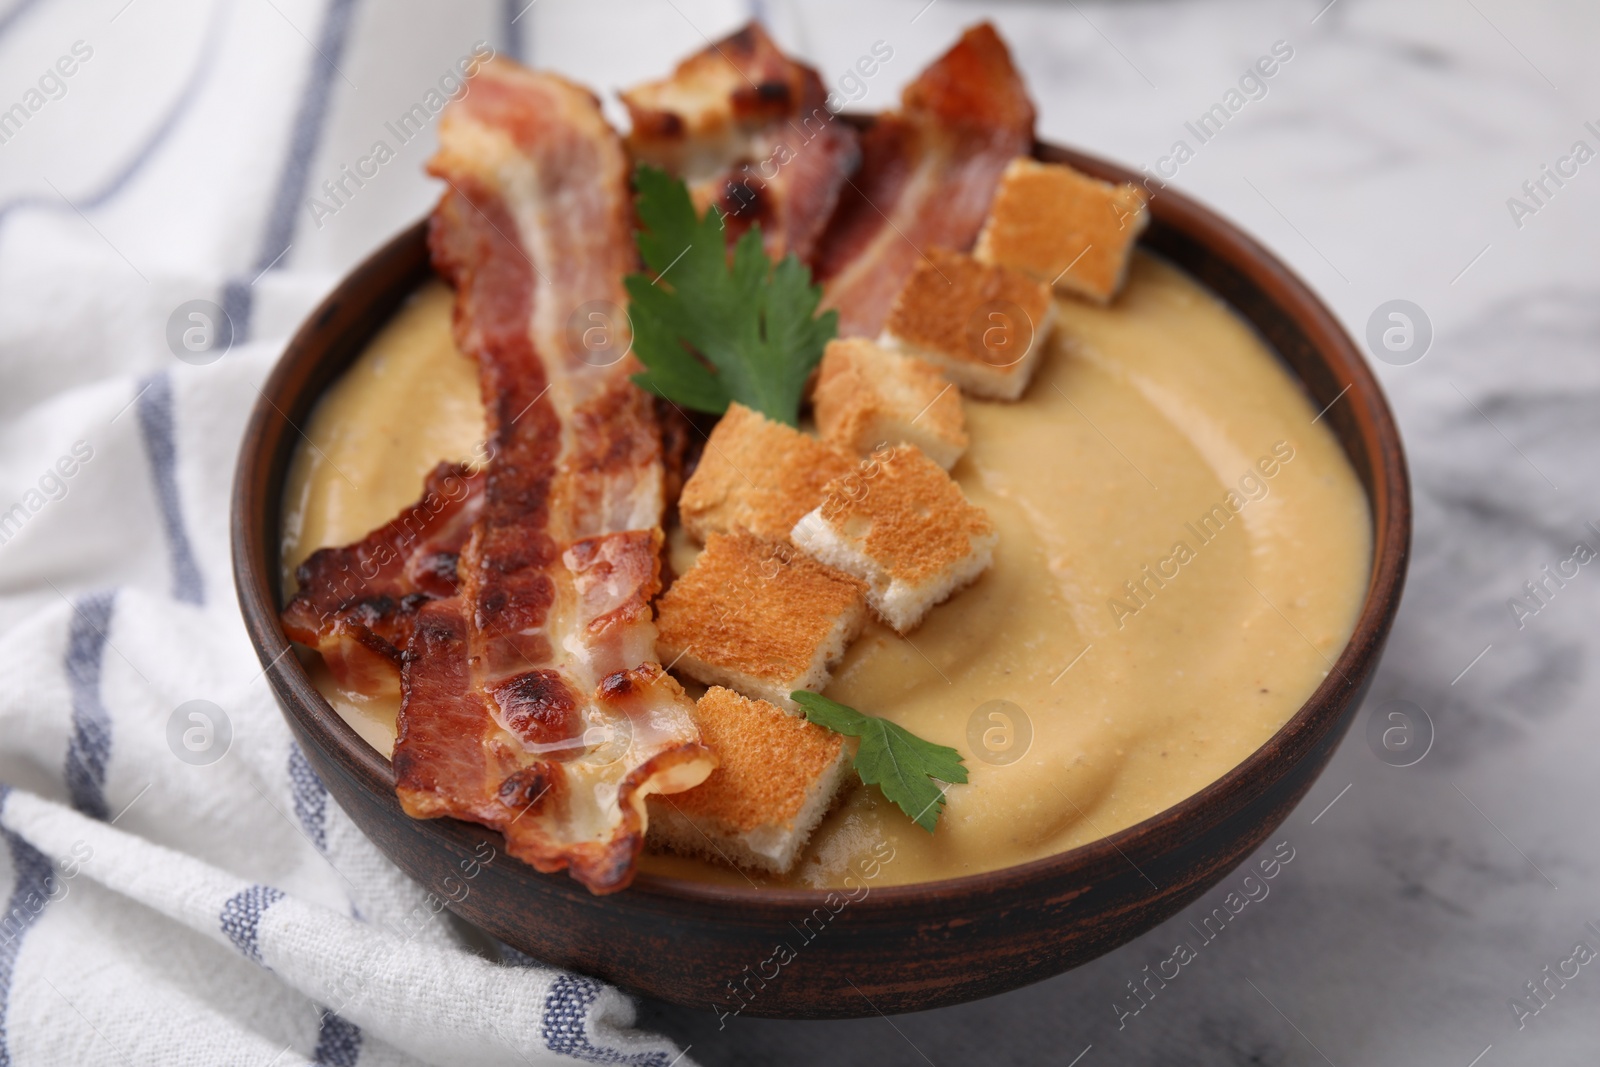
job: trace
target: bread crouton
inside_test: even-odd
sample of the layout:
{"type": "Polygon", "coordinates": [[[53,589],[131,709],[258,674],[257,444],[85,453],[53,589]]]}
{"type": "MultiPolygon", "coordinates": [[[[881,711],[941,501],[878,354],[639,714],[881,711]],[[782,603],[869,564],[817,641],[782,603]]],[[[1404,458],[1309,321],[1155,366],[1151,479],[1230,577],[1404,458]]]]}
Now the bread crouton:
{"type": "Polygon", "coordinates": [[[975,396],[1007,400],[1018,399],[1031,379],[1053,325],[1054,309],[1049,286],[1023,273],[946,250],[932,249],[914,269],[892,306],[879,342],[934,365],[963,391],[975,396]]]}
{"type": "Polygon", "coordinates": [[[820,506],[798,521],[792,533],[794,544],[820,561],[867,582],[869,603],[882,618],[902,634],[916,627],[931,608],[976,579],[990,565],[997,535],[985,511],[967,502],[959,487],[942,468],[912,446],[898,446],[864,461],[858,474],[830,483],[820,506]]]}
{"type": "Polygon", "coordinates": [[[1133,184],[1115,184],[1098,180],[1065,165],[1044,163],[1018,158],[1008,165],[973,254],[981,261],[1009,266],[1053,286],[1057,292],[1072,293],[1104,305],[1117,294],[1125,278],[1133,247],[1150,220],[1145,193],[1133,184]]]}
{"type": "Polygon", "coordinates": [[[697,542],[704,543],[711,533],[749,532],[765,540],[783,542],[799,517],[815,507],[827,482],[854,469],[854,459],[798,430],[768,418],[735,402],[713,429],[696,470],[685,485],[678,503],[681,524],[697,542]]]}
{"type": "Polygon", "coordinates": [[[822,438],[845,451],[868,456],[878,445],[914,444],[946,470],[954,465],[968,445],[960,394],[942,373],[925,362],[885,349],[863,338],[830,341],[822,360],[813,399],[815,419],[822,438]]]}
{"type": "Polygon", "coordinates": [[[718,755],[718,766],[700,786],[669,796],[649,797],[649,840],[678,852],[778,874],[788,873],[847,778],[851,754],[842,736],[789,714],[765,701],[751,700],[725,688],[713,687],[698,701],[694,713],[703,741],[718,755]]]}
{"type": "Polygon", "coordinates": [[[744,533],[711,535],[695,563],[658,602],[658,655],[669,667],[706,684],[725,686],[799,713],[788,694],[797,689],[821,690],[865,619],[864,586],[859,580],[818,562],[786,543],[766,541],[744,533]]]}

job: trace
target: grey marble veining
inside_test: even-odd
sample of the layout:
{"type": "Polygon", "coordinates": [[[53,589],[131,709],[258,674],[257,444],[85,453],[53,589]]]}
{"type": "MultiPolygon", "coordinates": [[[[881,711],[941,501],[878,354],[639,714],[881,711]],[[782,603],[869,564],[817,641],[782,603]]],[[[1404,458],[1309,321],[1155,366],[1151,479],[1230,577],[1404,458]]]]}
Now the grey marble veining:
{"type": "Polygon", "coordinates": [[[884,38],[898,53],[864,104],[878,107],[965,22],[993,16],[1015,48],[1039,104],[1041,133],[1139,166],[1155,164],[1195,117],[1276,41],[1290,42],[1295,56],[1171,181],[1244,225],[1310,280],[1358,339],[1378,304],[1403,297],[1423,307],[1435,331],[1428,355],[1408,367],[1375,364],[1406,435],[1415,487],[1416,535],[1407,594],[1372,696],[1325,775],[1275,837],[1296,850],[1262,901],[1250,905],[1123,1028],[1129,982],[1163,960],[1242,875],[1232,875],[1183,915],[1093,964],[1028,989],[967,1006],[901,1017],[825,1023],[731,1020],[650,1004],[641,1020],[690,1042],[700,1063],[887,1064],[1438,1064],[1459,1067],[1593,1062],[1600,1053],[1600,964],[1573,961],[1577,941],[1600,951],[1600,901],[1600,752],[1593,659],[1600,630],[1600,562],[1583,566],[1532,615],[1507,605],[1584,543],[1600,552],[1600,314],[1593,248],[1600,231],[1600,161],[1585,164],[1517,226],[1508,201],[1581,139],[1600,149],[1584,122],[1600,118],[1600,80],[1591,61],[1600,9],[1574,4],[1314,2],[1290,4],[1204,2],[977,5],[941,0],[933,6],[808,3],[775,24],[824,69],[844,68],[865,43],[884,38]],[[1401,769],[1380,762],[1366,740],[1367,718],[1391,700],[1411,700],[1432,717],[1435,743],[1422,762],[1401,769]],[[1544,981],[1544,1004],[1528,996],[1528,981],[1544,981]]]}

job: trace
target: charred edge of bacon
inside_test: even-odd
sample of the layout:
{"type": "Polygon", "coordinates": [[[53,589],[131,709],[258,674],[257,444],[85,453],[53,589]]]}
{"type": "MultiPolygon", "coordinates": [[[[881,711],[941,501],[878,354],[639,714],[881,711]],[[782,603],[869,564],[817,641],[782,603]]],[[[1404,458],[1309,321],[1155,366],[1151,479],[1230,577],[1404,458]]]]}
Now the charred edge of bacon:
{"type": "Polygon", "coordinates": [[[455,560],[468,535],[482,494],[483,478],[462,464],[444,462],[427,475],[421,497],[388,523],[348,546],[319,549],[296,569],[298,589],[280,615],[287,635],[295,641],[336,656],[330,666],[338,673],[337,651],[352,641],[398,668],[418,611],[428,599],[454,595],[456,588],[455,560]]]}
{"type": "Polygon", "coordinates": [[[696,202],[715,204],[725,216],[728,241],[735,241],[752,226],[760,224],[767,253],[776,259],[791,251],[808,264],[847,179],[860,162],[857,131],[829,110],[827,90],[818,72],[784,54],[756,22],[681,62],[669,78],[623,93],[635,129],[628,141],[636,159],[678,172],[707,169],[706,157],[713,159],[711,176],[695,181],[696,202]],[[696,130],[672,107],[678,100],[701,95],[707,105],[696,130]]]}
{"type": "Polygon", "coordinates": [[[840,311],[840,336],[876,336],[899,289],[925,249],[936,246],[966,251],[977,237],[1006,163],[1031,149],[1035,111],[1006,46],[989,23],[970,28],[951,49],[932,63],[904,90],[900,110],[880,116],[862,137],[862,166],[843,195],[817,246],[816,275],[826,289],[824,305],[840,311]]]}

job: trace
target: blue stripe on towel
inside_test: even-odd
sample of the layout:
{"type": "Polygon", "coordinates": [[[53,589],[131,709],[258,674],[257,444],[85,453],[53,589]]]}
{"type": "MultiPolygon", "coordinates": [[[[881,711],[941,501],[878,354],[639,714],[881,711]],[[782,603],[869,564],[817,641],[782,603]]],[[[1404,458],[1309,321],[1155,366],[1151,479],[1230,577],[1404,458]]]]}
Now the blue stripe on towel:
{"type": "Polygon", "coordinates": [[[524,63],[525,51],[522,20],[535,0],[501,0],[501,35],[503,53],[510,58],[524,63]]]}
{"type": "MultiPolygon", "coordinates": [[[[4,915],[0,917],[0,1067],[10,1067],[12,1060],[9,1047],[9,999],[17,961],[24,935],[39,918],[53,893],[56,881],[52,864],[46,856],[11,831],[0,827],[0,834],[9,848],[16,879],[4,915]]],[[[0,808],[10,788],[0,786],[0,808]]]]}
{"type": "Polygon", "coordinates": [[[229,320],[232,343],[239,344],[246,340],[251,318],[253,313],[253,282],[237,277],[228,280],[223,284],[221,305],[229,320]]]}
{"type": "Polygon", "coordinates": [[[558,974],[545,1001],[541,1036],[550,1051],[588,1063],[619,1064],[629,1067],[670,1067],[674,1061],[666,1051],[644,1051],[632,1053],[595,1045],[589,1038],[587,1024],[590,1009],[604,988],[598,981],[581,975],[558,974]]]}
{"type": "Polygon", "coordinates": [[[259,948],[259,923],[266,910],[286,895],[281,890],[260,884],[253,885],[229,898],[224,904],[219,916],[221,930],[242,954],[265,967],[259,948]]]}
{"type": "Polygon", "coordinates": [[[312,1060],[318,1067],[356,1067],[362,1044],[362,1032],[358,1026],[325,1007],[321,1014],[318,1037],[312,1060]]]}
{"type": "MultiPolygon", "coordinates": [[[[291,794],[295,813],[305,834],[326,858],[328,853],[327,831],[330,806],[330,795],[324,783],[311,765],[296,741],[291,741],[287,767],[291,794]]],[[[352,899],[350,905],[351,915],[359,921],[366,921],[359,908],[352,899]]]]}
{"type": "MultiPolygon", "coordinates": [[[[265,966],[259,943],[259,924],[266,911],[286,894],[272,886],[253,885],[229,898],[224,904],[219,916],[220,929],[241,953],[256,963],[265,966]]],[[[316,1067],[355,1067],[359,1058],[363,1036],[358,1026],[329,1009],[321,1008],[316,1046],[313,1052],[313,1061],[316,1067]]]]}
{"type": "Polygon", "coordinates": [[[19,19],[26,15],[29,10],[38,5],[39,0],[19,0],[4,15],[0,15],[0,36],[4,36],[19,19]]]}
{"type": "Polygon", "coordinates": [[[104,790],[112,739],[111,722],[101,698],[101,675],[116,594],[113,590],[83,596],[75,605],[70,624],[64,667],[71,695],[72,717],[72,735],[67,748],[64,774],[73,806],[85,815],[102,820],[110,818],[104,790]]]}
{"type": "Polygon", "coordinates": [[[174,599],[197,605],[205,603],[203,580],[186,531],[177,481],[177,461],[172,387],[169,375],[162,373],[143,380],[136,404],[142,434],[148,455],[167,542],[172,578],[171,594],[174,599]]]}
{"type": "Polygon", "coordinates": [[[235,277],[224,286],[222,303],[231,320],[235,345],[250,338],[254,281],[271,267],[280,264],[292,241],[313,158],[321,141],[334,79],[340,76],[337,66],[343,56],[356,0],[329,0],[291,130],[289,148],[279,178],[249,283],[235,277]]]}
{"type": "Polygon", "coordinates": [[[296,742],[291,741],[288,763],[288,770],[294,809],[302,827],[320,851],[325,853],[327,848],[326,832],[327,828],[328,791],[296,742]]]}

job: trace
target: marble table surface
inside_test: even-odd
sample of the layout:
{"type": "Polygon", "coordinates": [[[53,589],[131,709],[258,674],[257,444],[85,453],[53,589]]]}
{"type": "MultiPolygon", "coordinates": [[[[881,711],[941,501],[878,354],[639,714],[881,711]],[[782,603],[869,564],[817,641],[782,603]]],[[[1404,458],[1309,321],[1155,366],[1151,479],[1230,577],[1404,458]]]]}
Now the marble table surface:
{"type": "Polygon", "coordinates": [[[1600,1048],[1600,969],[1568,964],[1579,940],[1600,951],[1600,891],[1598,679],[1589,672],[1600,620],[1600,577],[1583,567],[1533,615],[1507,606],[1583,542],[1600,551],[1600,409],[1600,288],[1593,249],[1600,232],[1600,168],[1560,162],[1580,139],[1599,150],[1600,74],[1587,56],[1600,26],[1600,8],[1487,0],[1247,2],[965,4],[942,0],[931,6],[810,3],[775,23],[825,71],[842,70],[873,40],[893,41],[897,55],[866,103],[883,101],[960,26],[985,14],[1008,36],[1039,104],[1041,134],[1138,166],[1162,166],[1175,185],[1241,223],[1311,282],[1359,340],[1378,306],[1402,298],[1422,308],[1434,337],[1423,358],[1404,366],[1374,361],[1406,437],[1415,485],[1415,555],[1403,607],[1370,699],[1323,777],[1277,835],[1297,852],[1264,901],[1247,911],[1137,1015],[1119,1019],[1130,981],[1170,954],[1190,918],[1219,904],[1224,884],[1164,926],[1087,966],[1032,987],[966,1006],[895,1018],[823,1023],[715,1019],[655,1006],[643,1020],[682,1037],[702,1063],[1305,1064],[1511,1065],[1592,1062],[1600,1048]],[[1266,88],[1182,166],[1161,162],[1195,119],[1278,41],[1294,50],[1266,88]],[[1386,764],[1366,741],[1367,718],[1397,699],[1422,707],[1433,724],[1433,747],[1411,767],[1386,764]],[[1524,988],[1549,967],[1578,977],[1546,984],[1543,1007],[1524,988]],[[1547,164],[1577,175],[1527,195],[1547,164]]]}
{"type": "MultiPolygon", "coordinates": [[[[378,127],[478,38],[606,89],[634,82],[756,13],[836,86],[859,55],[886,41],[895,54],[859,91],[861,108],[880,108],[967,23],[991,17],[1011,43],[1038,104],[1040,135],[1140,167],[1165,167],[1173,185],[1235,220],[1302,273],[1359,339],[1382,304],[1405,299],[1421,309],[1433,336],[1424,355],[1407,364],[1373,361],[1406,436],[1415,487],[1414,559],[1403,606],[1370,699],[1324,775],[1275,836],[1296,850],[1266,899],[1248,910],[1135,1016],[1120,1016],[1129,981],[1168,955],[1191,917],[1219,904],[1225,885],[1150,934],[1075,971],[1005,996],[942,1011],[835,1022],[776,1022],[643,1003],[640,1025],[672,1034],[699,1064],[1315,1064],[1465,1067],[1592,1062],[1600,1045],[1600,968],[1572,963],[1577,942],[1600,950],[1600,726],[1600,682],[1587,669],[1600,644],[1600,566],[1548,586],[1538,612],[1509,606],[1584,543],[1600,551],[1600,303],[1600,162],[1575,162],[1576,141],[1600,151],[1600,5],[1506,0],[1064,0],[1060,2],[629,0],[617,3],[396,0],[359,6],[346,69],[360,93],[338,85],[307,171],[315,179],[364,153],[378,127]],[[1172,145],[1275,44],[1293,55],[1223,129],[1178,167],[1172,145]],[[1434,738],[1420,762],[1395,767],[1366,741],[1368,716],[1402,699],[1426,712],[1434,738]]],[[[263,268],[253,289],[252,337],[283,337],[345,269],[429,205],[436,194],[411,147],[390,174],[319,226],[297,211],[288,258],[263,268]]],[[[125,84],[127,107],[177,86],[199,33],[192,18],[151,45],[147,73],[125,84]]],[[[22,186],[55,148],[41,137],[6,149],[0,198],[22,186]]],[[[32,384],[9,381],[7,407],[22,404],[32,384]]],[[[223,191],[193,182],[197,201],[223,191]]],[[[286,102],[270,121],[293,121],[286,102]]]]}

